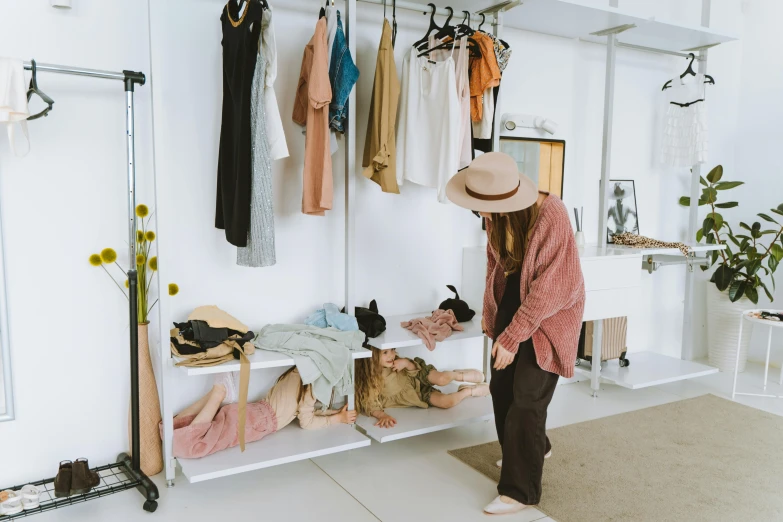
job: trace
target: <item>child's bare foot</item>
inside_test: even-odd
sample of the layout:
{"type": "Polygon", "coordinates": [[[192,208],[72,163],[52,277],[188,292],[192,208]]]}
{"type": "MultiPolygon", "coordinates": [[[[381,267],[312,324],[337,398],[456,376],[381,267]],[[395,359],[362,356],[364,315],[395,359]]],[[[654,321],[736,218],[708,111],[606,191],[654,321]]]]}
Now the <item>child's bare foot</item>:
{"type": "Polygon", "coordinates": [[[457,370],[453,370],[457,375],[457,381],[463,382],[478,383],[484,383],[484,375],[481,371],[473,369],[459,369],[457,370]]]}
{"type": "Polygon", "coordinates": [[[481,383],[482,384],[470,385],[461,385],[458,389],[458,391],[469,389],[471,397],[485,397],[489,395],[490,391],[489,384],[481,383]]]}

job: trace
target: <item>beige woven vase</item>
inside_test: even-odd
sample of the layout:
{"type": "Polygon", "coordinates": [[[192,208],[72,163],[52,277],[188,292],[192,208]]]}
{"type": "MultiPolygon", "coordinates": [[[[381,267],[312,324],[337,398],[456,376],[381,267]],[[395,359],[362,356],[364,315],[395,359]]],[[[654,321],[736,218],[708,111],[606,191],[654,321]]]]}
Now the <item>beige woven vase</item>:
{"type": "MultiPolygon", "coordinates": [[[[159,424],[161,420],[160,402],[149,350],[148,324],[138,324],[139,393],[140,423],[140,460],[141,470],[148,476],[152,476],[161,472],[163,468],[163,463],[159,424]]],[[[130,447],[131,420],[129,407],[129,445],[130,447]]]]}

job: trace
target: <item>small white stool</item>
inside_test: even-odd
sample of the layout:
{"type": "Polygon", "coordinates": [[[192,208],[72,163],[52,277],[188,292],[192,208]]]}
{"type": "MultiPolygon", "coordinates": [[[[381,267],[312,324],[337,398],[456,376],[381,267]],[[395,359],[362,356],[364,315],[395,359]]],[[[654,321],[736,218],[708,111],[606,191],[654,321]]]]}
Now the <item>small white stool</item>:
{"type": "MultiPolygon", "coordinates": [[[[733,385],[732,398],[738,395],[754,396],[776,398],[783,398],[783,396],[779,396],[767,394],[743,393],[736,391],[742,334],[744,321],[761,324],[769,328],[764,377],[764,383],[763,388],[766,392],[768,374],[772,335],[773,328],[779,328],[783,329],[783,321],[777,321],[758,318],[750,314],[759,313],[763,310],[756,309],[752,310],[743,311],[741,315],[734,376],[733,385]]],[[[764,311],[777,314],[783,313],[783,311],[775,310],[764,310],[764,311]]],[[[781,368],[781,372],[779,384],[783,386],[783,368],[781,368]]]]}

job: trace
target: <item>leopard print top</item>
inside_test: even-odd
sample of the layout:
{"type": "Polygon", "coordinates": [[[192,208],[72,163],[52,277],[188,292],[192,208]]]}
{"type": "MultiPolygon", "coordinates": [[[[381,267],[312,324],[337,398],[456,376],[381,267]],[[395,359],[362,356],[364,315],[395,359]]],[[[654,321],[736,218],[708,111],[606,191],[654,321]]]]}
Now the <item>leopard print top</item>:
{"type": "Polygon", "coordinates": [[[650,238],[626,232],[626,233],[615,234],[612,237],[614,244],[628,246],[635,248],[678,248],[684,256],[688,256],[691,253],[689,247],[683,243],[679,242],[665,242],[650,238]]]}

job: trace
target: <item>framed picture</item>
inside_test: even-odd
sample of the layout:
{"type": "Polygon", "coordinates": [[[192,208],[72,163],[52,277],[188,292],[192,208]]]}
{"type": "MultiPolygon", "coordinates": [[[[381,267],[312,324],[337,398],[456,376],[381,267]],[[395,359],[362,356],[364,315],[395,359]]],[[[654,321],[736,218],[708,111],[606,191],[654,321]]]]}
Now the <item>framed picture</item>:
{"type": "Polygon", "coordinates": [[[621,233],[628,232],[639,235],[639,229],[635,185],[633,180],[610,180],[608,212],[607,227],[607,239],[608,243],[613,243],[613,235],[621,233]]]}

